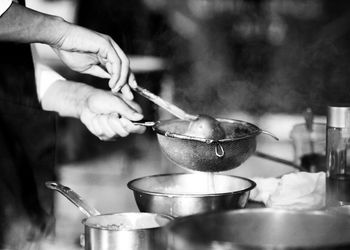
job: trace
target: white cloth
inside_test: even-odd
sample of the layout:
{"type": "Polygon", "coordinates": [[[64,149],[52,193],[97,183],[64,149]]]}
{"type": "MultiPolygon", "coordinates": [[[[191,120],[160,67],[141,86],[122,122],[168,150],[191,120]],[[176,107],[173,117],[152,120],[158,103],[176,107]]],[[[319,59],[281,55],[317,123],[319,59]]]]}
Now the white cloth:
{"type": "Polygon", "coordinates": [[[12,2],[12,0],[0,0],[0,18],[4,12],[5,13],[10,6],[12,2]]]}
{"type": "Polygon", "coordinates": [[[257,186],[251,193],[250,199],[256,201],[263,202],[268,207],[300,210],[321,209],[325,207],[325,197],[326,191],[325,184],[326,177],[324,172],[315,173],[301,172],[284,175],[282,178],[253,178],[257,185],[257,186]]]}

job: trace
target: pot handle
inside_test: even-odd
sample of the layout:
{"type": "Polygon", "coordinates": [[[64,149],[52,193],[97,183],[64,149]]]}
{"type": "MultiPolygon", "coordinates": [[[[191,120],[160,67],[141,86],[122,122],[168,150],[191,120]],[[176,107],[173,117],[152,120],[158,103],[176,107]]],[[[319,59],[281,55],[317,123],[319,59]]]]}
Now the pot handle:
{"type": "Polygon", "coordinates": [[[49,181],[44,184],[50,189],[55,190],[62,194],[63,195],[76,206],[78,207],[80,211],[86,215],[88,217],[99,215],[101,214],[101,213],[91,206],[86,203],[81,196],[76,193],[68,187],[65,186],[58,183],[49,181]]]}

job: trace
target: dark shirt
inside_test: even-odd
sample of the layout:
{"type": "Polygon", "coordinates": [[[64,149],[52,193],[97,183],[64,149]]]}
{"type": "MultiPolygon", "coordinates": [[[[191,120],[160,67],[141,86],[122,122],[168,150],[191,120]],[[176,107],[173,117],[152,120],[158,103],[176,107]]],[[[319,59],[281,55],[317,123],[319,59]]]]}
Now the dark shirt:
{"type": "Polygon", "coordinates": [[[29,44],[6,43],[0,43],[0,168],[0,249],[26,249],[52,230],[53,222],[53,195],[51,191],[46,189],[44,185],[45,181],[55,179],[54,165],[55,161],[55,134],[56,130],[54,113],[43,111],[37,98],[33,63],[29,44]]]}

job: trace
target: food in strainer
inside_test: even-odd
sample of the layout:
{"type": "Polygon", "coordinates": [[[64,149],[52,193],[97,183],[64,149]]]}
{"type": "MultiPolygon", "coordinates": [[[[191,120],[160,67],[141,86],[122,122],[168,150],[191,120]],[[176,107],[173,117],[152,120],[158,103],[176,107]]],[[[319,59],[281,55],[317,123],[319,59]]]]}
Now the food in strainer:
{"type": "Polygon", "coordinates": [[[191,121],[185,134],[185,135],[195,137],[217,140],[224,139],[225,137],[225,132],[223,128],[221,126],[219,121],[212,117],[207,115],[199,115],[197,119],[191,121]]]}

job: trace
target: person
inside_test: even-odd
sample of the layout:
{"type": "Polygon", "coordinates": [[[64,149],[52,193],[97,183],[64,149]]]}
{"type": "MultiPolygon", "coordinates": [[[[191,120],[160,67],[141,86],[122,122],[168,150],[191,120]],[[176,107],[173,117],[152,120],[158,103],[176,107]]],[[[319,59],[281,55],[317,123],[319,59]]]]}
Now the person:
{"type": "Polygon", "coordinates": [[[142,119],[141,109],[133,100],[133,95],[128,84],[136,84],[134,77],[129,68],[129,61],[123,51],[109,36],[66,22],[61,18],[34,11],[23,6],[23,1],[18,3],[7,0],[0,0],[0,7],[0,172],[0,249],[35,249],[36,242],[53,230],[53,201],[52,192],[44,188],[44,181],[55,180],[55,146],[56,130],[55,123],[56,115],[76,117],[86,125],[87,129],[102,140],[109,140],[119,136],[126,136],[130,133],[142,133],[145,129],[131,122],[142,119]],[[34,67],[30,50],[30,43],[43,43],[49,45],[66,65],[76,71],[108,79],[108,84],[112,91],[97,89],[82,83],[67,80],[59,76],[54,76],[52,82],[35,82],[34,67]]]}

